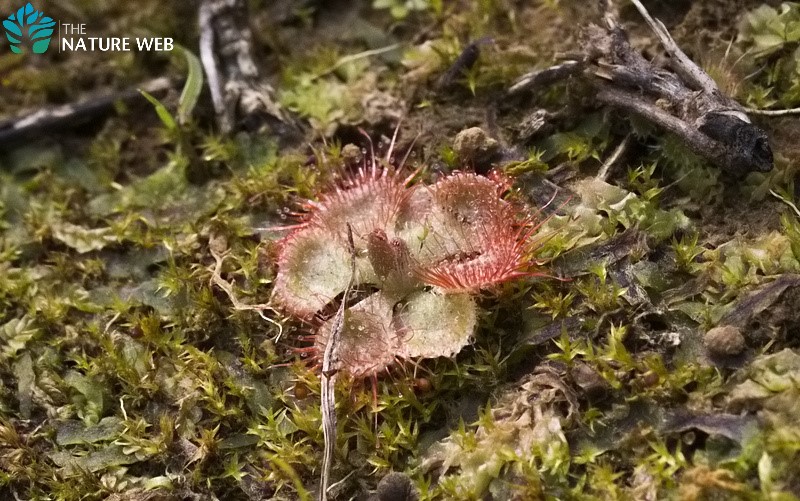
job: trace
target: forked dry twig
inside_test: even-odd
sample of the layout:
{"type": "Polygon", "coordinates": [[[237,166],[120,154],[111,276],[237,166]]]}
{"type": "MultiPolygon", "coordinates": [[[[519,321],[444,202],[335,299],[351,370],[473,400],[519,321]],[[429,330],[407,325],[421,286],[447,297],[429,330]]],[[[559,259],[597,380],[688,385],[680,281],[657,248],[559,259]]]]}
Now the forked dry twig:
{"type": "Polygon", "coordinates": [[[600,4],[603,9],[603,26],[592,24],[584,28],[581,45],[582,53],[578,58],[523,76],[509,89],[509,93],[518,93],[573,76],[585,79],[594,88],[597,101],[636,115],[677,136],[695,153],[735,176],[741,176],[753,171],[766,172],[773,167],[773,157],[766,132],[750,122],[745,108],[730,97],[723,94],[714,81],[680,49],[661,22],[652,18],[639,0],[631,0],[656,36],[670,58],[670,68],[659,67],[647,60],[630,45],[627,34],[621,26],[615,8],[610,0],[601,0],[600,4]]]}
{"type": "Polygon", "coordinates": [[[275,311],[272,307],[267,304],[258,304],[254,305],[241,302],[234,293],[232,285],[221,277],[222,268],[224,260],[227,256],[227,252],[218,252],[213,247],[209,250],[215,260],[215,264],[212,270],[210,282],[224,291],[236,310],[245,311],[256,311],[262,319],[277,327],[278,333],[275,339],[276,343],[282,336],[283,332],[283,328],[282,324],[264,314],[265,311],[275,311]]]}

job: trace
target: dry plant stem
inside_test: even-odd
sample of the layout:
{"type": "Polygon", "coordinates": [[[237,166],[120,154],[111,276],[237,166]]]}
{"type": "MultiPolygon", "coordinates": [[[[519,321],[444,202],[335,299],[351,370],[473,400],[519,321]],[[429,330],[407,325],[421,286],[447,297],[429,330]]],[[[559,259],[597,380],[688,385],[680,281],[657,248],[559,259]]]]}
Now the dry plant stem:
{"type": "Polygon", "coordinates": [[[320,396],[323,427],[324,450],[319,497],[319,501],[327,501],[327,492],[329,487],[331,467],[336,444],[335,386],[336,376],[339,359],[338,347],[345,324],[345,311],[348,298],[354,284],[356,269],[355,260],[356,254],[351,225],[348,222],[347,227],[348,243],[350,258],[351,273],[337,312],[334,317],[331,329],[331,334],[325,347],[322,363],[320,396]]]}
{"type": "Polygon", "coordinates": [[[796,215],[800,218],[800,209],[790,200],[782,196],[772,189],[768,191],[770,194],[782,202],[786,204],[793,210],[796,215]]]}
{"type": "Polygon", "coordinates": [[[609,158],[603,164],[596,177],[601,180],[606,181],[612,168],[627,149],[631,141],[632,134],[628,134],[617,147],[609,158]]]}
{"type": "Polygon", "coordinates": [[[266,304],[262,304],[254,305],[243,303],[236,297],[233,291],[232,285],[226,281],[220,276],[226,253],[219,254],[211,248],[211,253],[215,260],[215,263],[210,281],[212,284],[217,286],[224,291],[236,310],[243,311],[255,311],[265,320],[278,328],[278,333],[275,339],[275,343],[280,339],[283,333],[283,328],[281,324],[265,315],[264,311],[269,310],[274,312],[273,308],[266,304]]]}
{"type": "Polygon", "coordinates": [[[634,5],[659,39],[666,52],[673,58],[675,71],[680,76],[682,80],[698,90],[711,94],[721,94],[714,80],[690,59],[678,46],[662,22],[652,18],[642,3],[638,0],[630,0],[634,5]]]}
{"type": "Polygon", "coordinates": [[[698,133],[691,125],[666,111],[656,105],[643,100],[633,91],[629,91],[608,86],[602,86],[596,96],[599,101],[627,111],[645,118],[656,123],[664,129],[680,137],[693,151],[704,152],[709,156],[716,157],[724,156],[725,152],[718,143],[706,136],[698,133]]]}
{"type": "Polygon", "coordinates": [[[356,61],[374,56],[379,55],[399,49],[401,46],[398,42],[381,48],[372,49],[341,57],[330,67],[318,74],[312,77],[310,81],[314,81],[335,71],[342,66],[356,61]]]}
{"type": "Polygon", "coordinates": [[[253,37],[247,22],[247,3],[243,0],[203,0],[199,8],[200,46],[200,57],[206,74],[219,127],[225,133],[230,132],[239,126],[253,127],[257,125],[267,125],[282,137],[291,138],[299,132],[292,120],[283,110],[274,97],[274,89],[262,78],[253,57],[253,37]]]}
{"type": "Polygon", "coordinates": [[[113,113],[115,103],[121,102],[130,103],[139,100],[145,102],[139,90],[143,90],[150,94],[159,95],[176,86],[176,82],[166,77],[161,77],[146,82],[136,87],[119,92],[93,96],[81,101],[54,107],[43,108],[25,115],[16,117],[0,122],[0,149],[19,141],[30,138],[36,138],[44,134],[60,131],[72,130],[84,123],[113,113]]]}
{"type": "Polygon", "coordinates": [[[213,15],[211,6],[204,2],[200,7],[199,14],[200,37],[199,40],[200,58],[203,65],[215,112],[221,129],[225,130],[229,126],[229,122],[226,116],[220,73],[216,59],[214,55],[214,31],[211,24],[212,15],[213,15]]]}
{"type": "Polygon", "coordinates": [[[778,117],[794,115],[800,115],[800,108],[780,109],[762,109],[746,108],[746,112],[749,114],[770,117],[778,117]]]}
{"type": "Polygon", "coordinates": [[[524,75],[517,80],[508,90],[508,94],[516,94],[528,89],[545,86],[579,73],[583,68],[580,62],[569,60],[560,64],[539,70],[535,70],[524,75]]]}

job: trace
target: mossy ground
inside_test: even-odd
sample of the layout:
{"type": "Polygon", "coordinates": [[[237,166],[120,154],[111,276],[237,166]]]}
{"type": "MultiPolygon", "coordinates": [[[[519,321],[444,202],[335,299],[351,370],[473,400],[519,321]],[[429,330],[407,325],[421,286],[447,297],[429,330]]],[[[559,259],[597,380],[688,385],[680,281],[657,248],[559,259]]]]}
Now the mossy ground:
{"type": "MultiPolygon", "coordinates": [[[[318,376],[291,351],[308,327],[282,318],[283,332],[251,311],[238,311],[212,280],[214,245],[228,253],[221,273],[244,303],[266,302],[274,275],[275,232],[262,229],[288,223],[286,208],[329,183],[343,143],[363,141],[358,126],[376,138],[390,134],[402,114],[400,152],[418,136],[408,163],[430,179],[461,164],[451,145],[458,130],[480,125],[526,160],[505,168],[518,175],[518,194],[539,205],[551,197],[545,176],[574,196],[547,225],[554,234],[542,251],[549,273],[571,278],[522,280],[479,299],[484,312],[473,344],[456,357],[397,367],[378,382],[376,403],[368,383],[339,381],[337,498],[364,498],[388,471],[407,471],[427,499],[794,499],[800,495],[798,479],[800,368],[797,333],[800,214],[792,207],[798,159],[796,117],[765,121],[777,158],[774,172],[733,179],[694,158],[675,140],[617,113],[596,109],[576,82],[509,102],[501,94],[522,72],[552,64],[555,53],[575,50],[579,25],[594,18],[582,1],[468,1],[304,2],[250,2],[258,59],[278,90],[281,103],[308,123],[307,147],[279,151],[275,138],[257,134],[222,137],[213,132],[207,96],[202,96],[192,124],[167,131],[150,105],[121,108],[113,118],[0,151],[0,495],[4,499],[308,499],[316,488],[322,451],[318,376]],[[702,344],[705,331],[720,323],[736,324],[746,338],[744,353],[719,359],[702,344]],[[448,88],[436,83],[469,41],[492,36],[476,65],[448,88]],[[566,111],[545,135],[528,142],[518,125],[538,107],[566,111]],[[628,132],[635,140],[607,184],[591,178],[628,132]],[[341,57],[397,44],[400,48],[342,63],[341,57]]],[[[794,17],[763,12],[751,32],[764,36],[770,23],[783,27],[784,40],[748,35],[741,19],[761,2],[652,2],[647,7],[666,21],[680,44],[743,102],[753,106],[796,106],[800,101],[794,17]]],[[[122,89],[157,75],[185,76],[183,58],[140,54],[56,54],[38,56],[0,55],[0,105],[6,118],[41,105],[74,101],[101,90],[122,89]]],[[[195,2],[85,2],[46,5],[52,17],[79,16],[99,34],[150,30],[196,50],[195,2]]],[[[656,45],[632,9],[621,12],[636,44],[654,53],[656,45]]],[[[170,111],[176,108],[178,91],[161,99],[170,111]]]]}

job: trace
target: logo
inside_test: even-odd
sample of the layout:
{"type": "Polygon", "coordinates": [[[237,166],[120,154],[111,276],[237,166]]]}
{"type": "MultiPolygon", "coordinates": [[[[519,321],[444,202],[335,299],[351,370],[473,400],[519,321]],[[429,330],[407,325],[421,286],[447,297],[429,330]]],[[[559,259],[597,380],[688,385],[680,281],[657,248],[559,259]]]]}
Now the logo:
{"type": "Polygon", "coordinates": [[[45,16],[43,12],[36,10],[30,2],[10,15],[2,24],[6,32],[6,36],[9,41],[12,52],[17,53],[24,53],[26,49],[30,49],[33,53],[41,54],[47,51],[56,23],[52,18],[45,16]]]}

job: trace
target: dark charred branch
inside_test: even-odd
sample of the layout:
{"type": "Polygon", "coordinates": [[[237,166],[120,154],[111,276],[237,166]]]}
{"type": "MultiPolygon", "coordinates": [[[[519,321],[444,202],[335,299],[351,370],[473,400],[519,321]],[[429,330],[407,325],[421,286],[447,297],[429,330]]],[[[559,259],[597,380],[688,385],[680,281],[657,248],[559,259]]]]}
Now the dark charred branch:
{"type": "Polygon", "coordinates": [[[516,94],[531,89],[543,87],[565,79],[574,75],[579,75],[584,69],[579,61],[565,61],[565,62],[545,69],[532,71],[519,78],[509,89],[509,94],[516,94]]]}
{"type": "Polygon", "coordinates": [[[774,161],[766,132],[750,122],[745,108],[731,98],[723,94],[714,81],[679,48],[662,23],[652,18],[639,0],[632,0],[670,57],[670,68],[655,66],[631,46],[610,2],[600,2],[605,9],[603,26],[589,25],[584,29],[581,45],[583,57],[523,76],[509,90],[513,93],[544,86],[570,76],[578,76],[586,80],[596,91],[595,97],[599,102],[638,116],[677,136],[694,152],[720,168],[736,176],[742,176],[754,171],[763,172],[771,170],[774,161]]]}
{"type": "Polygon", "coordinates": [[[147,102],[138,90],[143,90],[158,97],[165,93],[169,89],[177,87],[178,83],[167,78],[157,78],[136,87],[119,92],[92,96],[79,102],[45,108],[0,122],[0,151],[12,148],[22,142],[48,135],[72,131],[84,125],[96,122],[105,118],[113,113],[115,104],[120,102],[130,104],[138,101],[143,103],[147,102]]]}

